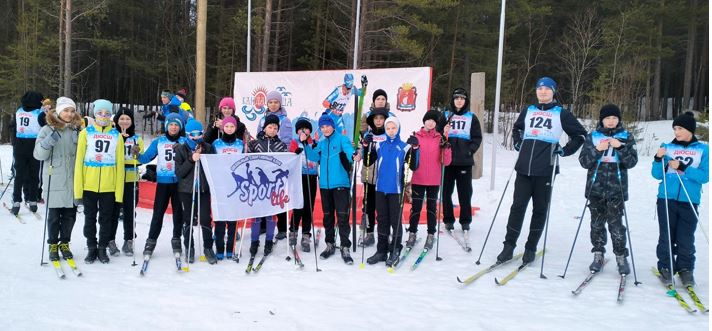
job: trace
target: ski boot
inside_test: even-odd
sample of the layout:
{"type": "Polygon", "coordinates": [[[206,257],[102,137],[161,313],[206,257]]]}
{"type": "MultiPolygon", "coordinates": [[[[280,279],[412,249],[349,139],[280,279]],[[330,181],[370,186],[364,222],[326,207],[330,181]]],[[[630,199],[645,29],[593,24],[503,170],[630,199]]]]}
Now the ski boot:
{"type": "Polygon", "coordinates": [[[258,240],[254,240],[256,241],[252,241],[251,244],[249,251],[250,251],[251,256],[255,256],[257,253],[260,243],[258,240]]]}
{"type": "Polygon", "coordinates": [[[373,232],[368,232],[370,233],[366,233],[365,237],[363,239],[359,244],[360,247],[366,246],[364,247],[369,247],[375,244],[375,238],[373,232]]]}
{"type": "Polygon", "coordinates": [[[264,255],[267,256],[271,254],[272,253],[272,249],[274,244],[274,242],[269,240],[266,240],[264,250],[264,255]]]}
{"type": "Polygon", "coordinates": [[[409,235],[407,240],[405,244],[406,248],[412,248],[415,244],[417,236],[418,235],[414,232],[409,232],[409,235]]]}
{"type": "Polygon", "coordinates": [[[280,231],[275,235],[275,239],[278,240],[282,240],[288,237],[285,231],[280,231]]]}
{"type": "Polygon", "coordinates": [[[327,259],[335,253],[335,245],[332,243],[326,243],[326,247],[322,253],[320,254],[320,258],[323,259],[327,259]]]}
{"type": "Polygon", "coordinates": [[[296,246],[297,242],[297,232],[295,231],[289,233],[289,245],[292,246],[296,246]]]}
{"type": "Polygon", "coordinates": [[[593,262],[590,264],[589,269],[592,273],[596,273],[601,271],[603,267],[604,261],[604,253],[602,252],[595,252],[593,262]]]}
{"type": "Polygon", "coordinates": [[[120,255],[120,251],[117,246],[115,240],[111,240],[110,242],[109,240],[108,247],[109,253],[110,255],[115,257],[120,255]]]}
{"type": "Polygon", "coordinates": [[[512,259],[515,246],[505,243],[503,249],[499,255],[497,257],[497,264],[500,264],[508,261],[512,259]]]}
{"type": "Polygon", "coordinates": [[[28,204],[28,206],[30,210],[32,213],[36,213],[38,209],[37,204],[37,202],[31,201],[28,204]]]}
{"type": "Polygon", "coordinates": [[[381,262],[383,262],[387,260],[387,253],[377,251],[375,254],[368,258],[367,259],[367,263],[371,265],[381,262]]]}
{"type": "Polygon", "coordinates": [[[400,249],[396,249],[392,252],[391,253],[386,261],[386,266],[388,267],[392,267],[395,265],[397,265],[400,259],[400,255],[401,251],[400,249]]]}
{"type": "Polygon", "coordinates": [[[69,259],[73,259],[73,255],[69,247],[69,243],[60,243],[58,246],[60,251],[62,254],[62,256],[65,260],[69,259]]]}
{"type": "Polygon", "coordinates": [[[354,261],[352,257],[350,256],[349,247],[342,247],[340,248],[341,254],[341,256],[345,264],[350,265],[352,265],[354,261]]]}
{"type": "Polygon", "coordinates": [[[428,234],[425,242],[424,249],[430,250],[433,248],[434,242],[435,239],[434,234],[428,234]]]}
{"type": "Polygon", "coordinates": [[[178,254],[178,255],[182,254],[182,250],[181,245],[180,238],[172,238],[171,241],[172,250],[174,254],[178,254]]]}
{"type": "Polygon", "coordinates": [[[215,253],[214,253],[212,248],[204,248],[204,252],[207,262],[212,265],[217,264],[217,259],[215,253]]]}
{"type": "Polygon", "coordinates": [[[49,244],[49,260],[52,261],[59,261],[60,259],[58,249],[58,244],[49,244]]]}
{"type": "Polygon", "coordinates": [[[152,256],[153,252],[155,249],[157,242],[156,240],[152,239],[147,239],[145,245],[145,247],[143,253],[144,256],[148,256],[148,257],[152,256]]]}
{"type": "Polygon", "coordinates": [[[106,264],[110,262],[109,256],[107,253],[107,247],[99,247],[98,250],[98,258],[101,263],[106,264]]]}
{"type": "Polygon", "coordinates": [[[530,263],[534,261],[536,256],[536,251],[534,250],[526,249],[525,247],[525,251],[522,258],[522,262],[525,263],[530,263]]]}
{"type": "Polygon", "coordinates": [[[311,234],[303,234],[301,242],[301,250],[304,252],[310,252],[310,246],[311,238],[311,234]]]}
{"type": "Polygon", "coordinates": [[[98,256],[98,250],[96,246],[89,246],[88,248],[88,252],[85,258],[85,263],[87,264],[91,264],[95,262],[98,256]]]}
{"type": "Polygon", "coordinates": [[[663,268],[659,269],[660,276],[660,280],[664,283],[669,285],[672,284],[672,276],[670,270],[666,268],[663,268]]]}
{"type": "Polygon", "coordinates": [[[448,223],[444,222],[443,222],[445,226],[445,229],[448,231],[453,231],[454,229],[454,223],[446,222],[448,223]]]}
{"type": "Polygon", "coordinates": [[[122,252],[123,252],[125,256],[133,256],[134,253],[133,240],[125,240],[123,245],[122,246],[122,252]]]}
{"type": "Polygon", "coordinates": [[[681,282],[684,287],[694,287],[695,283],[693,274],[693,270],[683,269],[678,272],[678,276],[680,277],[681,282]]]}
{"type": "Polygon", "coordinates": [[[16,216],[18,215],[21,205],[21,203],[19,202],[13,202],[11,209],[11,213],[16,216]]]}
{"type": "Polygon", "coordinates": [[[620,275],[626,275],[630,274],[630,268],[627,259],[625,255],[617,255],[616,258],[617,265],[618,267],[618,271],[620,275]]]}

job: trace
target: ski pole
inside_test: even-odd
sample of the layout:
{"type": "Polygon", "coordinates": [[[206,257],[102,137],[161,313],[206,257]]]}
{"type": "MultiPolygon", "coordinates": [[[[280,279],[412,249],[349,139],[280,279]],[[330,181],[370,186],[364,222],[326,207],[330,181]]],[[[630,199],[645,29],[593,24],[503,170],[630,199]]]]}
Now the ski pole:
{"type": "MultiPolygon", "coordinates": [[[[399,208],[399,212],[397,218],[397,223],[395,224],[394,231],[392,238],[393,241],[391,255],[397,248],[397,243],[401,243],[402,238],[398,236],[400,231],[402,237],[402,219],[403,209],[405,198],[406,183],[413,155],[416,151],[411,146],[410,150],[410,154],[409,154],[403,169],[402,185],[402,191],[400,195],[399,208]]],[[[394,272],[393,265],[391,265],[388,269],[389,272],[394,272]]],[[[398,179],[399,183],[401,180],[399,177],[398,179]]]]}
{"type": "Polygon", "coordinates": [[[45,218],[43,236],[42,243],[41,262],[40,266],[47,264],[44,260],[44,254],[45,244],[48,227],[48,221],[49,201],[51,185],[51,179],[53,168],[53,146],[50,152],[50,161],[48,173],[48,181],[47,198],[45,202],[45,218]]]}
{"type": "Polygon", "coordinates": [[[244,240],[244,232],[246,225],[248,219],[244,219],[243,222],[243,224],[240,233],[240,243],[239,248],[237,254],[235,254],[235,259],[236,263],[239,263],[239,261],[242,256],[242,248],[244,240]]]}
{"type": "Polygon", "coordinates": [[[638,281],[637,276],[634,256],[631,237],[630,232],[631,232],[628,220],[627,213],[624,196],[621,173],[620,168],[620,164],[616,161],[617,173],[617,177],[619,185],[622,202],[624,219],[626,224],[627,231],[626,232],[628,239],[628,244],[630,248],[630,252],[633,269],[634,279],[634,285],[638,285],[643,283],[638,281]]]}
{"type": "MultiPolygon", "coordinates": [[[[362,221],[362,225],[364,228],[361,235],[362,248],[361,261],[359,268],[363,269],[365,266],[364,262],[365,256],[365,245],[364,243],[369,221],[368,216],[368,208],[367,204],[369,171],[366,170],[364,186],[364,196],[363,201],[364,209],[363,214],[365,217],[362,221]],[[364,225],[364,220],[366,221],[364,225]]],[[[366,157],[366,163],[365,167],[368,167],[370,162],[370,156],[371,152],[372,144],[369,144],[368,153],[365,157],[366,157]]],[[[375,170],[375,165],[373,171],[375,170]]]]}
{"type": "Polygon", "coordinates": [[[685,194],[689,204],[697,220],[697,224],[699,225],[702,230],[702,232],[709,246],[709,240],[706,231],[702,225],[700,221],[699,214],[692,202],[688,192],[681,177],[677,171],[674,173],[676,174],[678,179],[685,194]]]}
{"type": "Polygon", "coordinates": [[[586,195],[586,200],[584,204],[583,209],[579,218],[579,222],[572,245],[563,274],[558,276],[565,280],[565,278],[573,253],[584,217],[587,205],[588,205],[589,199],[588,195],[592,189],[596,181],[597,176],[597,172],[602,161],[600,157],[596,164],[595,170],[591,180],[591,184],[586,195]]]}
{"type": "MultiPolygon", "coordinates": [[[[203,247],[203,235],[206,230],[201,221],[201,196],[202,194],[200,190],[200,160],[197,161],[198,166],[196,175],[198,184],[197,185],[197,211],[196,216],[198,225],[200,229],[200,235],[198,239],[199,247],[203,247]]],[[[200,249],[199,261],[204,262],[207,260],[204,254],[204,249],[200,249]]]]}
{"type": "Polygon", "coordinates": [[[548,223],[553,195],[554,179],[555,181],[556,170],[558,163],[559,154],[555,152],[555,156],[553,161],[552,174],[550,180],[550,185],[549,202],[547,208],[547,210],[544,227],[544,241],[543,246],[541,267],[540,274],[540,278],[547,279],[543,272],[544,268],[545,255],[546,251],[546,247],[548,231],[548,223]]]}
{"type": "Polygon", "coordinates": [[[357,188],[356,184],[358,165],[357,161],[353,166],[351,182],[352,183],[351,192],[351,209],[353,213],[352,218],[352,225],[351,223],[352,232],[353,252],[356,252],[357,227],[356,222],[357,224],[357,210],[356,212],[357,188]]]}
{"type": "Polygon", "coordinates": [[[13,180],[14,180],[15,176],[15,174],[13,173],[7,185],[0,196],[0,201],[3,198],[8,189],[11,185],[13,180]]]}
{"type": "Polygon", "coordinates": [[[668,246],[669,251],[670,275],[673,291],[674,291],[675,286],[673,256],[671,238],[670,229],[669,214],[668,199],[666,179],[665,158],[666,157],[662,157],[660,162],[661,166],[663,186],[664,190],[665,206],[665,212],[666,220],[665,218],[667,232],[668,246]]]}
{"type": "Polygon", "coordinates": [[[436,223],[437,227],[436,252],[436,261],[444,260],[439,255],[439,250],[440,224],[443,218],[444,218],[442,201],[443,197],[443,191],[445,166],[444,161],[444,151],[441,149],[440,183],[438,203],[436,205],[436,223]],[[439,214],[441,216],[439,221],[437,218],[439,214]]]}
{"type": "Polygon", "coordinates": [[[139,168],[138,170],[139,165],[138,160],[136,155],[134,158],[136,162],[134,170],[135,174],[135,181],[133,184],[133,202],[132,200],[133,216],[134,214],[132,228],[133,228],[132,241],[132,249],[133,255],[132,253],[133,261],[132,266],[136,266],[135,251],[135,242],[137,237],[136,232],[136,222],[137,214],[136,210],[137,206],[137,194],[139,179],[139,168]]]}
{"type": "MultiPolygon", "coordinates": [[[[307,187],[309,196],[308,200],[309,202],[309,206],[310,218],[312,221],[312,239],[314,247],[315,264],[315,268],[316,272],[318,272],[322,271],[318,266],[317,246],[316,237],[316,228],[313,215],[313,211],[312,196],[311,183],[308,179],[307,182],[307,187]]],[[[306,147],[305,150],[306,152],[306,147]]]]}
{"type": "Polygon", "coordinates": [[[192,225],[196,202],[196,191],[198,187],[197,175],[198,167],[198,162],[196,162],[194,168],[193,188],[192,192],[191,211],[190,215],[188,219],[189,223],[183,225],[189,227],[188,231],[184,228],[184,237],[187,231],[188,235],[189,234],[188,242],[188,246],[186,248],[186,253],[185,258],[186,262],[186,266],[183,271],[189,271],[190,267],[189,254],[190,256],[190,247],[192,243],[193,231],[193,227],[192,225]]]}
{"type": "Polygon", "coordinates": [[[510,173],[499,201],[497,206],[484,242],[480,253],[476,262],[475,263],[476,265],[480,265],[480,261],[482,256],[495,221],[499,210],[506,192],[510,182],[511,178],[515,171],[515,168],[513,167],[510,173]]]}

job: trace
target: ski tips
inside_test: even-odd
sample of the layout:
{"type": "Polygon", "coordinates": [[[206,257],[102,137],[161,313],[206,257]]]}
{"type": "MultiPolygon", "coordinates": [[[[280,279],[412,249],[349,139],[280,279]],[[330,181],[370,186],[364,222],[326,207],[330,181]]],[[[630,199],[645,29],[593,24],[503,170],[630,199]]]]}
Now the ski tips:
{"type": "Polygon", "coordinates": [[[674,289],[671,289],[667,291],[666,294],[671,297],[675,297],[677,293],[678,292],[674,289]]]}
{"type": "Polygon", "coordinates": [[[461,277],[458,276],[456,277],[458,282],[462,284],[463,283],[465,282],[459,278],[461,277]]]}
{"type": "Polygon", "coordinates": [[[199,261],[204,262],[208,261],[207,260],[205,256],[203,255],[202,254],[199,258],[199,261]]]}

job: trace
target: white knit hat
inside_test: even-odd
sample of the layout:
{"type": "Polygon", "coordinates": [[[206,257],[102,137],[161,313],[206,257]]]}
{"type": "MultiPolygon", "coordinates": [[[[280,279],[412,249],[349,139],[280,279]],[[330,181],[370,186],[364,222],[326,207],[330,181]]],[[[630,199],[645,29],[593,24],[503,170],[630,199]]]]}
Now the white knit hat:
{"type": "Polygon", "coordinates": [[[75,102],[71,99],[67,97],[59,97],[56,101],[56,110],[58,114],[68,108],[74,108],[76,111],[76,106],[75,102]]]}

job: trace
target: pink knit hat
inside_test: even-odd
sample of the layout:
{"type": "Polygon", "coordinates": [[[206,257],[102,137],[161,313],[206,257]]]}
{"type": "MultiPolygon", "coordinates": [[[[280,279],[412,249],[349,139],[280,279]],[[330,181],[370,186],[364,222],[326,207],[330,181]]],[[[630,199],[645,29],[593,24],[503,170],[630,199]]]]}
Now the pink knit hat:
{"type": "Polygon", "coordinates": [[[233,110],[233,112],[236,108],[235,107],[235,103],[232,97],[225,97],[223,98],[222,98],[219,104],[219,108],[225,107],[225,106],[233,110]]]}

